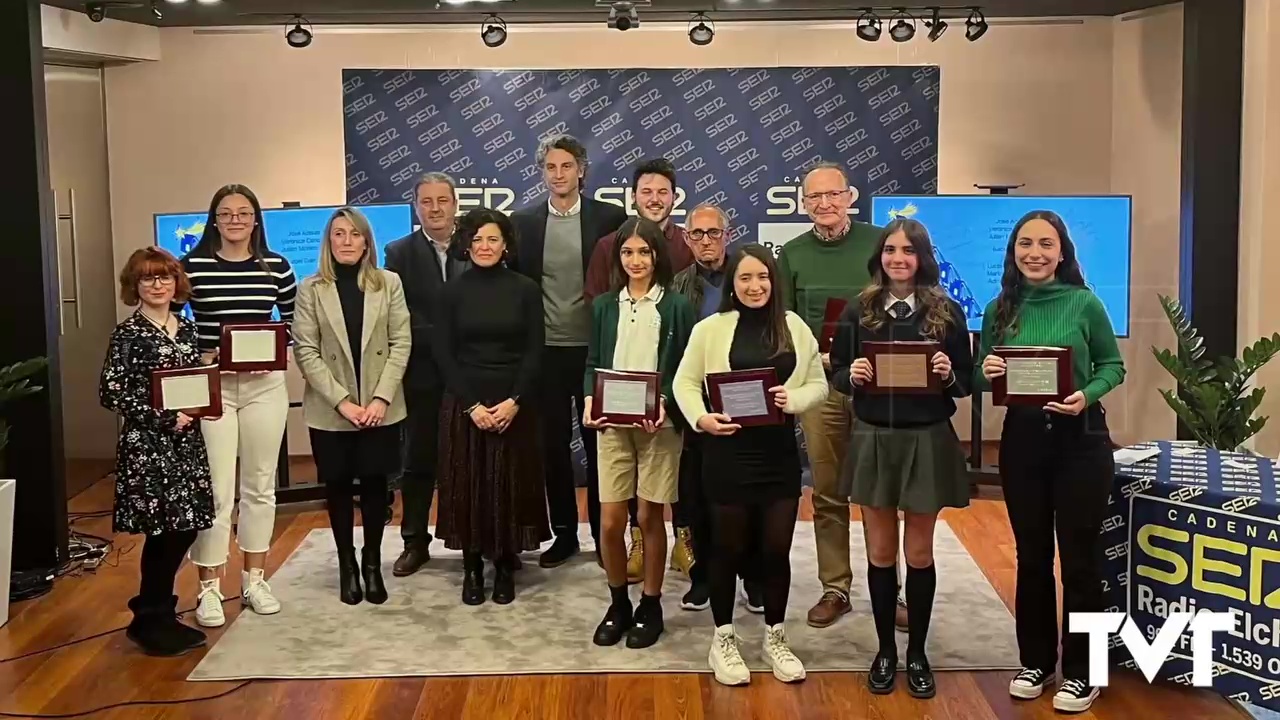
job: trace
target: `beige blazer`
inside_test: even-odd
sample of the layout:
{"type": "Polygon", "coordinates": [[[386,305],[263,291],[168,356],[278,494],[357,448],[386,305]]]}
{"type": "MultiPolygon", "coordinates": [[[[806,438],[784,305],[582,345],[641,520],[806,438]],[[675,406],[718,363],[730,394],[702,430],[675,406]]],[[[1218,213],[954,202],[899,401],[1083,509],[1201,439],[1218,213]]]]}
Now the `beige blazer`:
{"type": "MultiPolygon", "coordinates": [[[[709,412],[703,397],[705,374],[730,371],[729,355],[739,315],[737,310],[709,315],[694,326],[689,342],[673,381],[673,392],[681,411],[698,433],[703,431],[697,427],[697,420],[709,412]]],[[[798,415],[820,405],[826,400],[829,390],[817,341],[807,324],[795,312],[787,311],[786,318],[796,355],[796,368],[790,377],[781,379],[788,395],[788,401],[783,411],[789,414],[798,415]]]]}
{"type": "Polygon", "coordinates": [[[304,416],[308,427],[333,431],[358,430],[335,409],[345,399],[364,407],[376,397],[389,403],[383,425],[401,422],[407,415],[402,383],[411,349],[411,324],[400,278],[395,274],[379,268],[384,282],[383,290],[366,292],[362,325],[360,397],[356,397],[355,369],[337,288],[317,275],[303,281],[297,296],[293,326],[295,359],[306,382],[303,404],[304,416]]]}

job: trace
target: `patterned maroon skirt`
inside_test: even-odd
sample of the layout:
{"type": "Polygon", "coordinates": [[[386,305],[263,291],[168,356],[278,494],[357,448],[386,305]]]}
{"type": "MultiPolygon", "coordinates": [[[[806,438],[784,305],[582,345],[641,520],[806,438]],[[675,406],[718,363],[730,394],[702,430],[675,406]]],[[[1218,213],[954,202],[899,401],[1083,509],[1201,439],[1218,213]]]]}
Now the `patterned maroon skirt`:
{"type": "Polygon", "coordinates": [[[480,430],[463,412],[464,408],[456,397],[446,394],[441,406],[438,481],[437,535],[448,549],[483,552],[485,557],[494,558],[536,549],[552,537],[547,515],[540,433],[536,415],[531,408],[522,408],[504,433],[480,430]]]}

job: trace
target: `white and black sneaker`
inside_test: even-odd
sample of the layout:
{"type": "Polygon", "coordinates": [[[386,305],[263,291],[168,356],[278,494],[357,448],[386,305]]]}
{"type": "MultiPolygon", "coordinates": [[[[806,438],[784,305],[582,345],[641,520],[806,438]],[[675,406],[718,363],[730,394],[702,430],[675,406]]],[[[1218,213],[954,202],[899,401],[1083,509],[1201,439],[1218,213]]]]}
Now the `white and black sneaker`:
{"type": "Polygon", "coordinates": [[[1100,688],[1088,685],[1087,681],[1073,678],[1064,680],[1058,691],[1053,698],[1053,705],[1056,711],[1069,713],[1077,713],[1087,711],[1100,694],[1100,688]]]}
{"type": "Polygon", "coordinates": [[[703,581],[693,583],[688,591],[684,595],[681,600],[681,608],[685,610],[694,611],[706,610],[709,606],[709,583],[703,581]]]}
{"type": "Polygon", "coordinates": [[[1009,687],[1010,695],[1016,698],[1029,700],[1040,697],[1046,688],[1053,680],[1054,676],[1052,672],[1028,668],[1022,668],[1011,681],[1009,687]]]}

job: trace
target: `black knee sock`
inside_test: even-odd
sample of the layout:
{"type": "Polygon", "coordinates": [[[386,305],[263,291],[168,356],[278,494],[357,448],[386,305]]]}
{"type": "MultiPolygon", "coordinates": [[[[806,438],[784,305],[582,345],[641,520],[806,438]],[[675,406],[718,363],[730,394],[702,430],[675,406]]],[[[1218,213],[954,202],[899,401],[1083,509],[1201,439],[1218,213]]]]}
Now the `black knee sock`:
{"type": "Polygon", "coordinates": [[[936,572],[934,564],[923,568],[907,567],[906,574],[906,596],[908,611],[909,638],[908,645],[908,657],[918,654],[923,656],[929,627],[936,586],[936,572]]]}
{"type": "Polygon", "coordinates": [[[612,600],[612,606],[616,612],[623,616],[628,618],[632,616],[633,610],[629,595],[629,587],[625,585],[618,587],[610,586],[610,592],[612,600]]]}
{"type": "Polygon", "coordinates": [[[387,476],[361,477],[360,496],[360,504],[364,542],[363,547],[377,552],[381,547],[388,509],[387,502],[387,476]]]}
{"type": "Polygon", "coordinates": [[[868,569],[868,581],[874,621],[879,642],[879,654],[896,659],[897,655],[894,620],[896,609],[897,583],[897,574],[895,566],[881,567],[869,564],[868,569]]]}

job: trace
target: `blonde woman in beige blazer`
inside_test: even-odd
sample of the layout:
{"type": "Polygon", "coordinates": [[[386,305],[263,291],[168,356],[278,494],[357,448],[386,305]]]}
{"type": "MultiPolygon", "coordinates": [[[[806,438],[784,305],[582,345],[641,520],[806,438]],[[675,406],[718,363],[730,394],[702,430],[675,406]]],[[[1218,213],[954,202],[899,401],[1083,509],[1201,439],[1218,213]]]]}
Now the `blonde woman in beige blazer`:
{"type": "Polygon", "coordinates": [[[761,653],[777,679],[788,683],[805,679],[805,667],[788,646],[783,624],[791,580],[789,558],[801,491],[801,461],[796,439],[796,416],[824,402],[829,390],[816,339],[804,320],[786,309],[775,287],[779,277],[772,253],[762,245],[746,244],[727,263],[724,295],[718,312],[696,324],[673,383],[673,392],[683,415],[696,429],[702,453],[702,487],[711,515],[710,599],[715,628],[708,661],[717,681],[727,685],[746,685],[751,679],[732,623],[737,576],[746,548],[755,544],[759,549],[766,629],[761,653]],[[785,420],[779,424],[744,428],[725,415],[711,412],[703,395],[707,373],[773,368],[781,384],[766,390],[785,420]]]}
{"type": "Polygon", "coordinates": [[[338,208],[327,224],[323,238],[318,273],[304,281],[299,289],[294,323],[295,357],[306,382],[303,407],[319,478],[326,488],[328,512],[338,551],[341,601],[356,605],[363,599],[381,605],[388,596],[381,574],[381,542],[388,511],[387,476],[398,470],[400,458],[400,423],[407,415],[402,383],[411,349],[410,317],[398,275],[378,268],[373,234],[366,218],[353,207],[338,208]],[[353,536],[353,482],[358,477],[364,541],[360,565],[356,564],[353,536]]]}

